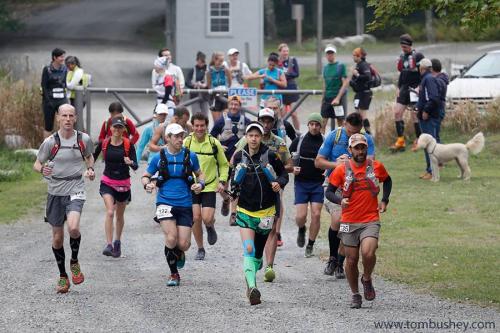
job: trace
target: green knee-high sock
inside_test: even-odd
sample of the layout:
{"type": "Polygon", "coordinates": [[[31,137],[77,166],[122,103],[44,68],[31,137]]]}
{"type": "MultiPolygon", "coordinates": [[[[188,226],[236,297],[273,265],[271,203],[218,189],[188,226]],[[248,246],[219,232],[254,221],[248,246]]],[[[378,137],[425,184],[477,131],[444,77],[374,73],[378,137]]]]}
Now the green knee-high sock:
{"type": "Polygon", "coordinates": [[[256,286],[256,268],[257,266],[255,262],[255,258],[254,257],[250,257],[244,256],[243,258],[243,262],[244,272],[248,287],[251,288],[255,288],[256,286]]]}

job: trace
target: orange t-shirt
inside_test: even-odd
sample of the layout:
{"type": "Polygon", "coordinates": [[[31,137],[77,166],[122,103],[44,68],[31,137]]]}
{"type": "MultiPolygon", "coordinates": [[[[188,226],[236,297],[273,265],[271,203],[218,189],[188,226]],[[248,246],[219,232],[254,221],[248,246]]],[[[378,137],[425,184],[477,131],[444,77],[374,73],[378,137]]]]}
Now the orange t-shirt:
{"type": "MultiPolygon", "coordinates": [[[[346,223],[364,223],[376,221],[379,221],[378,199],[372,195],[366,180],[353,183],[354,189],[351,196],[349,206],[342,210],[340,221],[346,223]]],[[[345,179],[345,164],[341,164],[340,166],[336,167],[329,177],[329,182],[334,186],[341,189],[344,185],[345,179]]],[[[389,176],[383,164],[378,161],[373,161],[373,166],[375,175],[380,182],[384,182],[387,178],[389,176]]],[[[355,178],[360,180],[365,178],[367,162],[358,168],[353,161],[351,164],[351,168],[355,178]]]]}

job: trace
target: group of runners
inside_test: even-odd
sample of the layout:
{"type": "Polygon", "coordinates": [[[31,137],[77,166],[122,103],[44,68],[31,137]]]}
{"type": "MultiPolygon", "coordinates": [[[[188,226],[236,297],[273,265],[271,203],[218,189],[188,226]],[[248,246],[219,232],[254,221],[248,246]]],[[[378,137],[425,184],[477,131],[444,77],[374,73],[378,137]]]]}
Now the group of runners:
{"type": "MultiPolygon", "coordinates": [[[[124,224],[124,213],[131,196],[132,184],[129,169],[138,169],[140,159],[148,160],[148,166],[140,179],[146,193],[157,192],[154,219],[161,227],[165,238],[164,252],[170,272],[167,286],[178,286],[181,280],[179,270],[185,265],[185,253],[191,246],[191,230],[197,246],[194,260],[204,260],[206,255],[203,237],[205,228],[209,246],[215,244],[218,238],[215,225],[215,213],[217,198],[221,200],[221,214],[228,217],[228,224],[239,227],[243,251],[243,265],[248,301],[253,305],[261,303],[261,294],[257,286],[257,272],[263,268],[263,282],[273,282],[277,277],[274,264],[278,245],[282,247],[281,228],[284,212],[292,205],[283,202],[283,192],[293,174],[297,247],[304,248],[304,256],[308,258],[314,255],[315,242],[320,230],[320,216],[324,205],[331,217],[328,233],[329,257],[323,273],[340,279],[347,278],[352,294],[350,307],[359,308],[362,303],[358,282],[362,283],[365,300],[374,300],[375,294],[372,279],[380,228],[380,213],[386,211],[392,187],[392,181],[383,164],[375,159],[375,147],[366,113],[371,102],[371,89],[380,79],[366,60],[366,52],[360,47],[353,51],[354,68],[348,78],[346,66],[336,60],[336,48],[328,45],[325,50],[327,62],[323,71],[325,85],[321,113],[308,113],[305,133],[283,120],[288,105],[279,94],[263,96],[257,120],[253,121],[245,115],[240,96],[222,96],[211,103],[213,126],[209,128],[208,108],[200,104],[192,112],[178,103],[186,82],[173,64],[168,49],[161,50],[152,73],[153,82],[162,82],[163,92],[159,86],[154,124],[144,129],[140,139],[132,122],[122,115],[123,109],[118,102],[109,106],[110,117],[103,125],[96,149],[87,134],[75,131],[76,111],[70,104],[60,104],[56,111],[59,130],[47,138],[41,145],[34,168],[49,180],[46,219],[53,229],[53,250],[60,272],[56,291],[63,293],[69,291],[70,283],[65,268],[63,224],[67,220],[71,250],[70,273],[74,285],[85,281],[78,260],[78,251],[81,240],[79,229],[80,216],[86,196],[82,177],[95,179],[94,162],[101,153],[105,164],[99,191],[106,210],[104,255],[120,257],[122,249],[121,240],[124,224]],[[355,112],[347,113],[346,93],[349,83],[355,92],[355,112]],[[328,119],[332,119],[332,130],[324,137],[328,119]],[[359,279],[358,262],[362,256],[363,272],[359,279]],[[306,225],[309,214],[310,218],[309,231],[306,225]],[[379,201],[380,184],[384,183],[379,201]]],[[[198,74],[204,63],[204,55],[200,54],[188,80],[194,88],[215,87],[222,82],[230,87],[235,82],[242,85],[246,80],[261,79],[263,84],[281,88],[297,88],[293,80],[299,75],[296,58],[286,58],[291,69],[286,74],[276,66],[282,63],[281,54],[270,54],[267,68],[251,74],[246,65],[239,63],[237,49],[229,49],[227,64],[220,53],[215,53],[204,75],[198,74]]],[[[404,52],[409,40],[404,34],[401,38],[402,54],[398,103],[402,105],[407,90],[413,89],[412,75],[404,71],[413,72],[412,61],[418,61],[415,51],[404,52]]],[[[288,47],[280,44],[280,50],[288,54],[288,47]]],[[[397,119],[397,129],[401,131],[401,122],[397,119]]]]}

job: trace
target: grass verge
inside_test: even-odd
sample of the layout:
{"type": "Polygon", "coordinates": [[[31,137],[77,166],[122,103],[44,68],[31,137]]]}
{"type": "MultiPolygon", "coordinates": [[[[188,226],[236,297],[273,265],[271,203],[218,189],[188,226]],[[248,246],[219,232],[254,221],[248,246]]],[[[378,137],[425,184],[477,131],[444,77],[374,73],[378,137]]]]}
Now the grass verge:
{"type": "MultiPolygon", "coordinates": [[[[441,297],[500,308],[500,287],[498,283],[498,273],[500,269],[500,231],[498,202],[500,202],[500,175],[497,168],[500,162],[500,134],[486,134],[486,148],[477,156],[470,156],[469,161],[472,172],[471,182],[466,182],[456,178],[459,172],[458,167],[452,163],[447,164],[441,172],[441,179],[438,184],[418,179],[418,175],[424,171],[425,164],[423,152],[392,154],[387,151],[379,150],[377,158],[384,163],[393,180],[393,189],[388,212],[382,215],[382,227],[377,266],[375,272],[387,279],[409,285],[418,292],[430,292],[441,297]]],[[[445,131],[443,135],[443,142],[467,142],[472,136],[457,135],[445,131]]],[[[329,216],[323,215],[321,235],[326,235],[330,223],[329,216]]]]}
{"type": "Polygon", "coordinates": [[[32,171],[32,166],[34,162],[34,157],[21,154],[15,154],[11,151],[0,147],[0,202],[3,202],[0,206],[0,224],[15,222],[30,212],[41,209],[43,200],[46,192],[46,185],[41,179],[40,175],[32,171]],[[11,169],[10,175],[5,173],[11,169]]]}

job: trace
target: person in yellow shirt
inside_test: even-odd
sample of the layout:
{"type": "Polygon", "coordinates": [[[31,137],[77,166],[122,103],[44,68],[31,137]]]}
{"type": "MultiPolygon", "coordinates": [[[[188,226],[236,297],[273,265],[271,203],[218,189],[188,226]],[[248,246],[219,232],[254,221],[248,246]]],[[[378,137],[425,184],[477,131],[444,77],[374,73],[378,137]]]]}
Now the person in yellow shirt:
{"type": "Polygon", "coordinates": [[[221,143],[207,132],[209,121],[207,116],[201,113],[198,113],[192,116],[191,121],[193,128],[193,133],[184,139],[184,146],[197,155],[202,170],[205,176],[205,188],[201,193],[192,195],[193,203],[193,234],[198,247],[198,251],[194,260],[204,260],[205,256],[205,251],[203,243],[203,239],[202,220],[205,225],[207,233],[207,240],[210,245],[214,245],[217,240],[217,235],[214,225],[215,221],[214,218],[216,202],[216,193],[222,193],[225,189],[225,184],[227,183],[229,166],[223,149],[221,143]]]}

